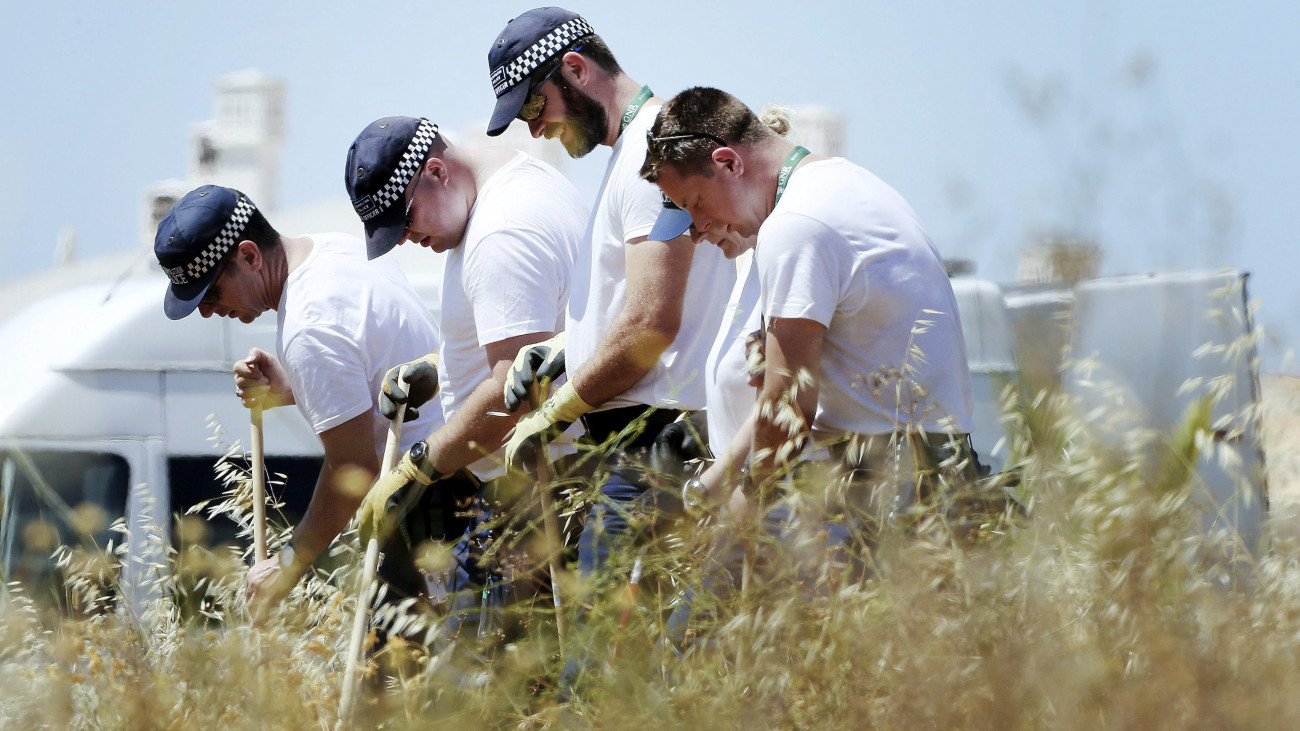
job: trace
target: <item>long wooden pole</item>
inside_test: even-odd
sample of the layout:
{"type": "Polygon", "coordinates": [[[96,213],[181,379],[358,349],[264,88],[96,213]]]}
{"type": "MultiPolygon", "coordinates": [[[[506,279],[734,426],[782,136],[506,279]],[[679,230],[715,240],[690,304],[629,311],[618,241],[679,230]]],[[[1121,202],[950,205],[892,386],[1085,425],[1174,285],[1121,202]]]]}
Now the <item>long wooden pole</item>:
{"type": "Polygon", "coordinates": [[[255,557],[257,562],[268,559],[266,518],[265,457],[263,435],[263,409],[259,404],[251,409],[252,493],[252,503],[255,557]]]}
{"type": "MultiPolygon", "coordinates": [[[[371,595],[377,572],[380,550],[379,538],[372,535],[367,546],[363,570],[358,582],[358,598],[349,645],[341,701],[340,715],[336,729],[346,728],[350,724],[359,687],[359,677],[371,595]]],[[[380,476],[388,474],[396,466],[400,453],[401,432],[406,408],[406,404],[399,404],[397,412],[390,424],[380,476]]]]}
{"type": "MultiPolygon", "coordinates": [[[[553,508],[550,465],[546,441],[543,437],[536,451],[537,475],[536,489],[539,493],[543,514],[543,522],[556,626],[562,654],[566,636],[566,622],[562,608],[560,582],[560,559],[563,549],[557,517],[553,508]]],[[[530,408],[535,411],[544,400],[544,386],[536,382],[529,392],[530,408]]]]}

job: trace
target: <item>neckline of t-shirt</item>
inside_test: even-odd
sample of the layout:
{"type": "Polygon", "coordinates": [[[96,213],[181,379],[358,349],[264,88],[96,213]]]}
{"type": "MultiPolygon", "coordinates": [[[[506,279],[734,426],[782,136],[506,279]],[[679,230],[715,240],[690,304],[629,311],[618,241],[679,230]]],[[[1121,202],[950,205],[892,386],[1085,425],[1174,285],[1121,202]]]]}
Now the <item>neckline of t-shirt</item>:
{"type": "Polygon", "coordinates": [[[300,237],[310,239],[312,243],[311,249],[307,256],[302,262],[294,271],[290,273],[290,278],[305,270],[307,266],[311,264],[317,256],[322,247],[322,241],[319,234],[304,234],[300,237]]]}
{"type": "Polygon", "coordinates": [[[311,239],[312,247],[306,258],[286,276],[282,289],[280,301],[280,311],[283,312],[289,288],[291,284],[301,277],[317,256],[323,245],[319,234],[309,234],[300,234],[299,238],[311,239]]]}
{"type": "MultiPolygon", "coordinates": [[[[840,156],[830,156],[822,159],[812,160],[805,162],[801,161],[791,173],[787,185],[785,193],[788,197],[790,187],[794,182],[797,175],[809,169],[821,166],[825,164],[832,163],[839,164],[848,161],[840,156]]],[[[779,206],[781,201],[777,201],[773,208],[773,214],[779,206]]],[[[786,196],[782,196],[781,200],[786,200],[786,196]]]]}
{"type": "Polygon", "coordinates": [[[612,149],[612,154],[615,158],[620,154],[624,141],[630,137],[635,136],[643,140],[645,139],[645,132],[649,129],[663,104],[662,102],[654,103],[648,101],[618,137],[612,149]]]}

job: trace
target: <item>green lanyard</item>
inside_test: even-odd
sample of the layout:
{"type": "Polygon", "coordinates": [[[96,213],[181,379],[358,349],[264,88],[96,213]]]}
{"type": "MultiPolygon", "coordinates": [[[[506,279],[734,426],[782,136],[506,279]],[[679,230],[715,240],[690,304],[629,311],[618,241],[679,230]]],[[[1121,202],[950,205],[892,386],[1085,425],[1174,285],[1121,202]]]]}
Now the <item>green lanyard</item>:
{"type": "Polygon", "coordinates": [[[619,132],[619,137],[628,125],[636,116],[643,106],[645,102],[653,96],[653,93],[648,85],[642,87],[640,91],[637,95],[629,104],[626,108],[622,116],[619,132]]]}
{"type": "Polygon", "coordinates": [[[810,151],[802,146],[796,146],[786,159],[779,171],[774,203],[774,207],[780,200],[788,184],[791,175],[797,165],[810,151]]]}

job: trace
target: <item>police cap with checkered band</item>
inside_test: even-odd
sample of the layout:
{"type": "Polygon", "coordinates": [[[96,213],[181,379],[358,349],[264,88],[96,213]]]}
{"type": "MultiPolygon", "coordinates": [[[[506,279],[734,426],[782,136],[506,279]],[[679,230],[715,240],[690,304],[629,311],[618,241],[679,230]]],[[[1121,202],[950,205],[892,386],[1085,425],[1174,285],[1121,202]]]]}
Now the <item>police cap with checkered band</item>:
{"type": "Polygon", "coordinates": [[[424,163],[438,135],[438,127],[426,119],[409,117],[387,117],[372,122],[357,136],[348,153],[345,172],[345,184],[355,211],[364,223],[368,258],[373,259],[383,255],[400,243],[406,227],[406,209],[405,196],[408,186],[424,163]]]}
{"type": "Polygon", "coordinates": [[[537,71],[546,66],[548,61],[580,39],[595,32],[589,23],[573,12],[557,7],[543,7],[531,10],[510,21],[493,43],[488,55],[490,79],[497,101],[486,133],[491,137],[502,133],[517,116],[526,101],[531,81],[537,71]]]}
{"type": "Polygon", "coordinates": [[[219,263],[228,252],[242,241],[242,234],[256,206],[239,191],[215,185],[205,185],[188,193],[178,201],[160,222],[156,234],[154,246],[155,255],[171,283],[164,299],[164,311],[171,320],[181,319],[193,312],[214,282],[219,263]]]}

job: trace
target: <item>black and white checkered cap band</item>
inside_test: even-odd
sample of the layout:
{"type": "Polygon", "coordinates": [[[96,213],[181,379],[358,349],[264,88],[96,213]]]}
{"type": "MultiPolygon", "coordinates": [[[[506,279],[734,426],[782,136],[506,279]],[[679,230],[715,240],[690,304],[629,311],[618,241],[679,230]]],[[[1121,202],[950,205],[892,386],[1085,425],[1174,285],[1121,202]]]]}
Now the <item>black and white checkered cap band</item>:
{"type": "Polygon", "coordinates": [[[241,196],[235,206],[229,218],[217,236],[192,260],[182,267],[167,269],[167,275],[173,284],[183,284],[200,279],[221,260],[227,251],[238,243],[254,209],[252,202],[246,196],[241,196]]]}
{"type": "Polygon", "coordinates": [[[508,64],[498,68],[491,74],[495,93],[498,98],[510,89],[529,77],[534,71],[557,53],[578,39],[596,32],[585,19],[578,17],[564,23],[536,42],[508,64]]]}
{"type": "Polygon", "coordinates": [[[406,150],[399,161],[391,177],[379,191],[372,195],[361,198],[354,203],[354,208],[363,221],[370,220],[389,208],[393,203],[404,199],[406,188],[427,157],[428,152],[439,134],[437,125],[422,118],[416,131],[406,150]]]}

